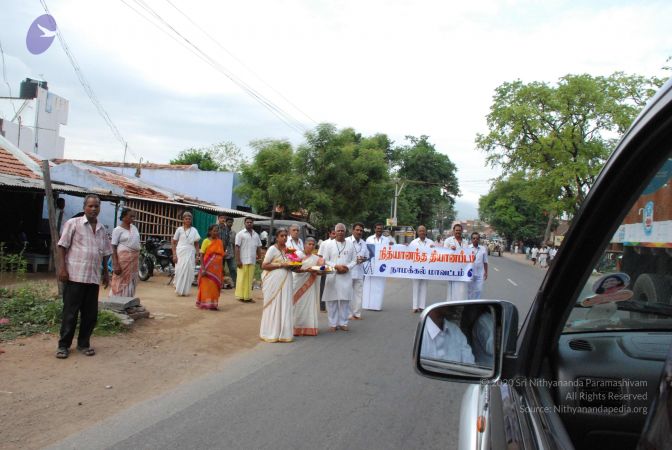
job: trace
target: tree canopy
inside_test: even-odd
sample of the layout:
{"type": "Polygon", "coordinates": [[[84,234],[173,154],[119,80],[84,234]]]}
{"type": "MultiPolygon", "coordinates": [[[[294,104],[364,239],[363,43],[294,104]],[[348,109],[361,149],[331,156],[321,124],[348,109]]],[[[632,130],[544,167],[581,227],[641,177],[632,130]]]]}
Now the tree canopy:
{"type": "Polygon", "coordinates": [[[501,167],[505,176],[520,172],[550,196],[541,205],[557,214],[573,215],[582,202],[619,138],[627,129],[646,102],[663,82],[654,76],[650,78],[618,72],[609,76],[569,75],[562,77],[556,85],[540,82],[523,83],[519,80],[504,83],[496,89],[490,112],[487,117],[489,133],[477,135],[476,146],[486,152],[488,164],[501,167]]]}
{"type": "Polygon", "coordinates": [[[418,138],[408,137],[408,145],[396,147],[384,133],[366,137],[351,128],[337,129],[333,124],[321,124],[305,134],[305,142],[295,149],[286,141],[258,141],[252,144],[257,151],[252,161],[243,166],[241,181],[236,193],[247,198],[249,203],[260,213],[269,213],[273,205],[280,206],[284,216],[301,211],[316,226],[324,228],[340,221],[347,223],[362,221],[369,224],[389,217],[390,203],[394,196],[394,184],[391,177],[409,180],[399,199],[399,224],[417,225],[422,222],[430,226],[440,209],[444,215],[452,211],[453,197],[459,192],[454,166],[447,156],[438,152],[425,135],[418,138]]]}
{"type": "Polygon", "coordinates": [[[456,167],[447,155],[438,152],[433,144],[429,142],[429,137],[424,135],[419,137],[407,136],[408,144],[396,148],[394,154],[397,169],[394,175],[405,186],[400,195],[398,211],[398,224],[424,224],[430,227],[437,219],[442,220],[446,216],[451,222],[454,217],[454,197],[460,194],[456,174],[456,167]],[[440,211],[442,217],[438,217],[440,211]]]}
{"type": "Polygon", "coordinates": [[[544,210],[537,198],[538,187],[535,182],[528,181],[522,173],[516,173],[505,179],[497,180],[492,186],[489,193],[479,198],[479,214],[481,219],[487,222],[511,242],[515,240],[542,240],[547,222],[548,211],[544,210]]]}
{"type": "Polygon", "coordinates": [[[241,151],[236,145],[231,142],[221,142],[208,147],[196,148],[189,148],[181,151],[175,159],[170,160],[170,164],[176,165],[187,164],[197,164],[200,170],[209,171],[228,171],[237,172],[241,170],[243,165],[246,161],[241,151]]]}

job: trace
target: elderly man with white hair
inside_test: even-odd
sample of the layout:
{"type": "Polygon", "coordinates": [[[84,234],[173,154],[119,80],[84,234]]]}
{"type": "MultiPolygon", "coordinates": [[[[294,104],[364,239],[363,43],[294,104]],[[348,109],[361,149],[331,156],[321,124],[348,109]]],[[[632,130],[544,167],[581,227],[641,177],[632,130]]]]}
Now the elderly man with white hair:
{"type": "Polygon", "coordinates": [[[294,249],[298,255],[302,260],[305,255],[304,246],[304,242],[299,236],[300,230],[298,224],[294,223],[289,227],[289,235],[288,239],[286,243],[286,248],[294,249]]]}
{"type": "Polygon", "coordinates": [[[353,293],[352,277],[350,271],[357,263],[354,246],[351,241],[345,239],[346,228],[344,224],[340,223],[335,226],[335,239],[325,242],[320,249],[320,254],[324,259],[326,264],[334,268],[335,274],[327,276],[324,289],[323,300],[326,304],[328,316],[330,331],[335,331],[339,328],[344,331],[348,331],[349,306],[353,293]]]}

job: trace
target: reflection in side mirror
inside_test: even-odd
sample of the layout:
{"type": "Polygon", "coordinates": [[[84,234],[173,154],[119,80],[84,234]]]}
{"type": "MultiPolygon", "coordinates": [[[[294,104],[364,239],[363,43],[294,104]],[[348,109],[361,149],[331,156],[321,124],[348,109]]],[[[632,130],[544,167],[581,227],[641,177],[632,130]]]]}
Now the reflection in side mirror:
{"type": "Polygon", "coordinates": [[[505,317],[517,317],[517,314],[502,314],[504,310],[516,309],[510,303],[495,301],[466,301],[437,304],[427,309],[423,313],[416,338],[415,355],[417,369],[424,375],[470,382],[486,379],[491,380],[497,379],[501,371],[501,363],[504,350],[504,330],[510,328],[510,324],[504,325],[505,317]]]}

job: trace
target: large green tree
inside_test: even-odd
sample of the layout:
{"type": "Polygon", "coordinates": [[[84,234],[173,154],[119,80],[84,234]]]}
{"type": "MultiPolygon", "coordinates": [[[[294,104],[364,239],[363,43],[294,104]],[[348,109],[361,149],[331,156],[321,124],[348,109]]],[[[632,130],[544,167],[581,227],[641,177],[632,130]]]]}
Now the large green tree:
{"type": "Polygon", "coordinates": [[[519,80],[502,84],[496,90],[487,120],[489,133],[476,136],[477,147],[487,153],[487,160],[491,165],[501,167],[505,175],[521,172],[529,179],[534,179],[540,190],[549,193],[542,206],[556,214],[574,215],[619,138],[632,122],[645,103],[662,83],[661,79],[617,72],[609,76],[569,75],[562,77],[555,86],[544,82],[523,83],[519,80]]]}
{"type": "Polygon", "coordinates": [[[255,150],[254,159],[249,163],[243,164],[241,170],[241,181],[236,190],[237,194],[245,198],[250,205],[259,213],[270,215],[274,206],[279,206],[284,208],[281,218],[290,212],[298,209],[305,200],[302,195],[305,191],[301,179],[297,174],[295,168],[295,153],[290,143],[283,140],[257,140],[250,143],[255,150]]]}
{"type": "Polygon", "coordinates": [[[487,222],[510,242],[517,240],[532,240],[541,241],[543,238],[549,212],[544,209],[538,200],[538,183],[527,180],[523,173],[516,173],[506,178],[495,181],[488,193],[479,199],[479,213],[480,219],[487,222]]]}
{"type": "Polygon", "coordinates": [[[233,142],[219,142],[208,147],[196,148],[189,148],[181,151],[175,159],[170,160],[170,164],[197,164],[200,170],[211,171],[226,171],[239,172],[246,162],[246,160],[240,149],[233,142]]]}
{"type": "Polygon", "coordinates": [[[281,206],[281,217],[296,212],[304,213],[310,222],[319,227],[325,228],[338,222],[372,221],[386,218],[386,208],[393,191],[389,183],[387,158],[392,144],[384,134],[365,137],[349,128],[339,130],[331,124],[321,124],[306,134],[306,142],[294,150],[287,141],[255,141],[252,145],[256,152],[253,160],[242,168],[241,181],[236,193],[246,198],[256,211],[265,214],[270,212],[273,205],[281,206]]]}
{"type": "Polygon", "coordinates": [[[387,160],[392,142],[384,135],[380,134],[369,137],[364,137],[350,128],[339,130],[332,124],[321,124],[306,134],[306,142],[297,149],[297,169],[304,182],[308,197],[303,207],[309,212],[312,222],[323,228],[340,221],[347,223],[358,221],[370,222],[383,219],[386,215],[386,206],[392,191],[390,186],[387,160]]]}
{"type": "Polygon", "coordinates": [[[460,194],[456,174],[456,167],[447,155],[438,152],[427,136],[406,136],[407,144],[395,148],[394,156],[395,172],[394,176],[399,186],[403,186],[398,201],[398,224],[413,225],[424,224],[430,227],[439,220],[445,220],[449,222],[454,218],[454,197],[460,194]]]}

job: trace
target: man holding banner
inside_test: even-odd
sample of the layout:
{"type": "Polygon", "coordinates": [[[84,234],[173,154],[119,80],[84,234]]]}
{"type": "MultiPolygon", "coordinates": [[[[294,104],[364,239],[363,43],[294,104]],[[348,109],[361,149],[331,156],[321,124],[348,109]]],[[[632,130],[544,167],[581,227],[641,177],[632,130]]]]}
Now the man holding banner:
{"type": "MultiPolygon", "coordinates": [[[[413,289],[413,303],[412,308],[414,313],[419,313],[425,308],[426,302],[427,288],[428,280],[424,279],[412,279],[413,289]]],[[[418,237],[409,244],[409,249],[413,250],[415,249],[426,250],[434,246],[434,242],[430,239],[426,238],[426,227],[423,225],[419,225],[417,231],[418,237]]]]}
{"type": "MultiPolygon", "coordinates": [[[[364,280],[363,309],[380,311],[382,308],[386,279],[384,277],[372,276],[367,272],[364,280]]],[[[374,227],[375,234],[367,238],[366,243],[374,246],[379,245],[390,245],[389,239],[383,235],[383,223],[377,223],[374,227]]]]}
{"type": "Polygon", "coordinates": [[[469,248],[474,256],[473,271],[473,276],[468,288],[468,299],[480,299],[484,281],[487,280],[488,274],[488,262],[487,251],[485,247],[479,244],[480,242],[480,234],[474,231],[471,235],[471,242],[469,248]]]}
{"type": "Polygon", "coordinates": [[[350,305],[350,318],[356,320],[361,320],[361,313],[363,297],[364,262],[368,260],[369,256],[369,252],[367,246],[366,241],[362,238],[364,226],[360,223],[354,223],[352,230],[352,235],[346,239],[351,242],[355,250],[356,260],[356,264],[351,271],[352,276],[353,296],[350,305]]]}
{"type": "MultiPolygon", "coordinates": [[[[454,253],[461,253],[466,254],[469,252],[468,243],[463,239],[462,235],[463,229],[461,224],[458,223],[453,226],[453,235],[444,241],[444,247],[449,249],[454,253]]],[[[448,281],[447,292],[447,301],[453,301],[466,300],[468,297],[468,282],[462,281],[448,281]]]]}

